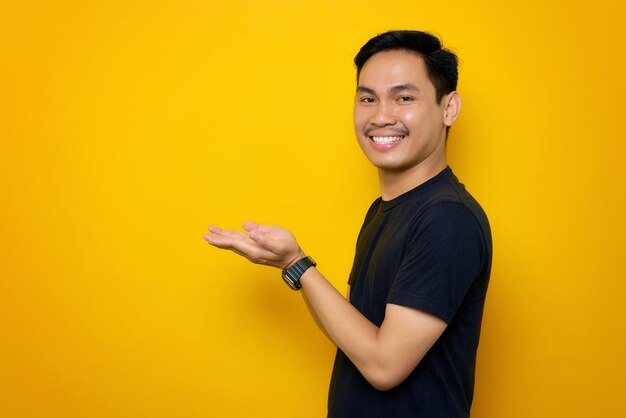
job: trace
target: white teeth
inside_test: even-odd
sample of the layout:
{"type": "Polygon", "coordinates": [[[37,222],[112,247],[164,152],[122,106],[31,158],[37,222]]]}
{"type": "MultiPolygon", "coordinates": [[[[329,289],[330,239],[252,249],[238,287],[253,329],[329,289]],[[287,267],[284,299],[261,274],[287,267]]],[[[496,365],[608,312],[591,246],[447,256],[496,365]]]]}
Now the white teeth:
{"type": "Polygon", "coordinates": [[[392,143],[397,142],[403,139],[403,136],[374,136],[372,137],[371,137],[374,142],[378,144],[388,144],[392,143]]]}

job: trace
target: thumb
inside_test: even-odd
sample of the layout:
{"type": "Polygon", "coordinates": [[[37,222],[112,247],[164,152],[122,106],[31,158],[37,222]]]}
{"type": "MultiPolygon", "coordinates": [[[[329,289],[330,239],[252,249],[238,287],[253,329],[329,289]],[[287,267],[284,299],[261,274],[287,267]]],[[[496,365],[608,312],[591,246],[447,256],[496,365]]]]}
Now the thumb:
{"type": "Polygon", "coordinates": [[[256,230],[252,230],[249,234],[250,239],[252,240],[260,246],[270,251],[275,254],[279,254],[282,250],[283,246],[279,241],[274,239],[263,233],[256,230]]]}
{"type": "Polygon", "coordinates": [[[271,233],[273,229],[273,227],[256,223],[255,222],[247,221],[249,222],[244,222],[243,227],[246,231],[251,232],[255,230],[265,234],[271,233]]]}
{"type": "Polygon", "coordinates": [[[243,227],[246,231],[250,232],[258,228],[259,226],[260,225],[254,222],[248,221],[243,223],[243,227]]]}

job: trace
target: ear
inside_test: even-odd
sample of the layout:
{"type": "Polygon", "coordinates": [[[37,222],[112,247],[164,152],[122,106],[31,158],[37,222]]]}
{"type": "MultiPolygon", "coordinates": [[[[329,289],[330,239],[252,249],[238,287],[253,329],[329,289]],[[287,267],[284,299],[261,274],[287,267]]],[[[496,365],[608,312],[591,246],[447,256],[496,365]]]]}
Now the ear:
{"type": "Polygon", "coordinates": [[[443,119],[444,125],[448,127],[452,125],[459,115],[461,108],[461,98],[457,91],[453,91],[442,98],[443,119]]]}

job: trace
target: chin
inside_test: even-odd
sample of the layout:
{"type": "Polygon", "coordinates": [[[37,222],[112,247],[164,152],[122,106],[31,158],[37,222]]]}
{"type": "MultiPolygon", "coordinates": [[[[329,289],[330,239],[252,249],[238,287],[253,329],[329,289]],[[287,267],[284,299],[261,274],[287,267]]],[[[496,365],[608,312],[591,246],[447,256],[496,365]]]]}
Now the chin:
{"type": "Polygon", "coordinates": [[[373,166],[380,170],[390,172],[400,172],[406,170],[410,165],[403,161],[395,161],[383,160],[379,158],[368,158],[368,159],[373,166]]]}

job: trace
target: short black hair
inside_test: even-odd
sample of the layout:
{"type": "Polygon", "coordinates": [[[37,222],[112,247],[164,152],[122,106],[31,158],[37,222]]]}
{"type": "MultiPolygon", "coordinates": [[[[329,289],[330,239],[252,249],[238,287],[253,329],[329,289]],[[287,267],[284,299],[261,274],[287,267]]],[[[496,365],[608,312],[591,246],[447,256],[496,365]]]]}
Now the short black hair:
{"type": "Polygon", "coordinates": [[[428,76],[435,88],[437,104],[439,104],[444,95],[456,90],[458,79],[458,58],[454,53],[443,47],[439,38],[427,32],[404,30],[400,31],[389,31],[378,35],[369,40],[359,51],[354,59],[357,70],[357,84],[363,65],[375,54],[389,50],[405,50],[415,52],[424,59],[428,76]]]}

